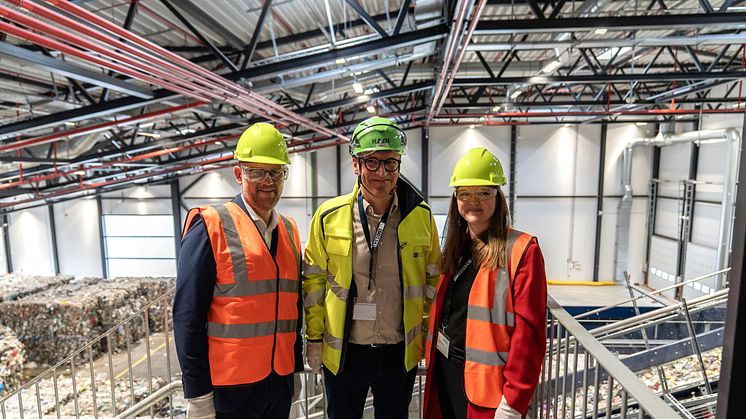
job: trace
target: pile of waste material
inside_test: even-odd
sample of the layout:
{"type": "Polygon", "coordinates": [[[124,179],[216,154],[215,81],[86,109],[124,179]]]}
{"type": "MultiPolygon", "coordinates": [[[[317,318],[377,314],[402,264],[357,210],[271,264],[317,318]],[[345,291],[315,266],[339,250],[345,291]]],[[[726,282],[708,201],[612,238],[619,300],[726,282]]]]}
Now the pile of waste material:
{"type": "MultiPolygon", "coordinates": [[[[10,301],[0,302],[0,323],[10,327],[26,346],[28,359],[40,365],[51,365],[63,359],[73,352],[135,314],[152,300],[164,294],[173,284],[173,278],[119,278],[111,280],[96,278],[84,278],[10,301]]],[[[117,328],[116,333],[93,344],[90,351],[81,352],[80,359],[86,361],[110,350],[115,352],[140,339],[146,334],[145,315],[138,315],[117,328]]],[[[166,314],[165,303],[154,305],[148,310],[148,325],[151,331],[163,330],[166,314]]]]}
{"type": "Polygon", "coordinates": [[[23,275],[14,273],[0,275],[0,302],[14,300],[42,291],[46,290],[52,287],[68,283],[74,278],[71,276],[37,276],[23,275]]]}
{"type": "Polygon", "coordinates": [[[21,379],[26,355],[24,346],[18,339],[12,330],[4,326],[0,325],[0,397],[19,386],[21,379]]]}

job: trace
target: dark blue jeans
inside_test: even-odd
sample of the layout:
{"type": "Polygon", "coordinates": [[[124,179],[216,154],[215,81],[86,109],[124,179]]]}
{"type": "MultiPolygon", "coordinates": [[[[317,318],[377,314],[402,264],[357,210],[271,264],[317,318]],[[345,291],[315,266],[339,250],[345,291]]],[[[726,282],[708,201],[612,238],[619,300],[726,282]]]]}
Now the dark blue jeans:
{"type": "Polygon", "coordinates": [[[330,419],[349,419],[362,418],[365,401],[369,388],[373,393],[375,419],[407,419],[416,373],[416,367],[407,373],[404,368],[404,343],[378,346],[348,344],[343,370],[336,376],[324,367],[325,386],[327,394],[327,412],[330,419]]]}

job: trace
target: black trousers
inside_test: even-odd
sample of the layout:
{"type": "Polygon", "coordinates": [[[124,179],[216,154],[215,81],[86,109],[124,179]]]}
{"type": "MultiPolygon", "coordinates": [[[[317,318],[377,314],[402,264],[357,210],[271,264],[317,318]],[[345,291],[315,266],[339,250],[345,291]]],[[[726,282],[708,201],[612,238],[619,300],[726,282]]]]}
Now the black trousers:
{"type": "Polygon", "coordinates": [[[268,377],[261,381],[246,385],[214,388],[214,400],[216,412],[216,418],[221,419],[288,419],[290,411],[293,387],[293,375],[281,376],[273,372],[268,377]]]}
{"type": "Polygon", "coordinates": [[[441,410],[442,419],[467,419],[468,402],[465,391],[464,378],[464,360],[449,359],[445,358],[440,352],[436,350],[435,363],[435,378],[437,383],[438,397],[441,410]]]}
{"type": "Polygon", "coordinates": [[[407,373],[404,368],[404,343],[378,346],[348,344],[343,370],[336,376],[324,367],[325,385],[328,405],[327,412],[330,419],[349,419],[362,418],[365,401],[369,388],[373,393],[375,419],[407,419],[416,373],[416,367],[407,373]]]}

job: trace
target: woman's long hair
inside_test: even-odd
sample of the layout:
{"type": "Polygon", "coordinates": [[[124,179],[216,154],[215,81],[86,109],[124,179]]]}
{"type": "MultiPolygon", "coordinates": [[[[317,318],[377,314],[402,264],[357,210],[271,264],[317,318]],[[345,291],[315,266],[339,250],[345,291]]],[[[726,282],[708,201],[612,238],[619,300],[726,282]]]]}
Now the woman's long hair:
{"type": "Polygon", "coordinates": [[[440,263],[440,272],[454,274],[459,268],[459,260],[463,253],[463,249],[471,240],[471,255],[475,266],[493,269],[506,266],[505,248],[508,230],[511,224],[509,209],[503,191],[498,187],[495,210],[490,220],[490,227],[474,239],[470,239],[466,220],[459,214],[455,192],[451,198],[445,234],[446,234],[445,243],[440,263]]]}

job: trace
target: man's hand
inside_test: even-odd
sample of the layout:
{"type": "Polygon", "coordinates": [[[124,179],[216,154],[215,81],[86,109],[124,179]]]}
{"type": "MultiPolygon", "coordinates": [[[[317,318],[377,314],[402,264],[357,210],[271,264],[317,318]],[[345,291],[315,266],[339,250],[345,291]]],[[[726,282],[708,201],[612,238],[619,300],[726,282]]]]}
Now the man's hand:
{"type": "Polygon", "coordinates": [[[207,394],[193,398],[187,399],[187,418],[192,419],[211,419],[216,417],[214,402],[213,392],[206,393],[207,394]]]}
{"type": "Polygon", "coordinates": [[[306,342],[306,360],[309,366],[313,372],[318,374],[320,372],[321,364],[322,346],[322,342],[306,342]]]}

